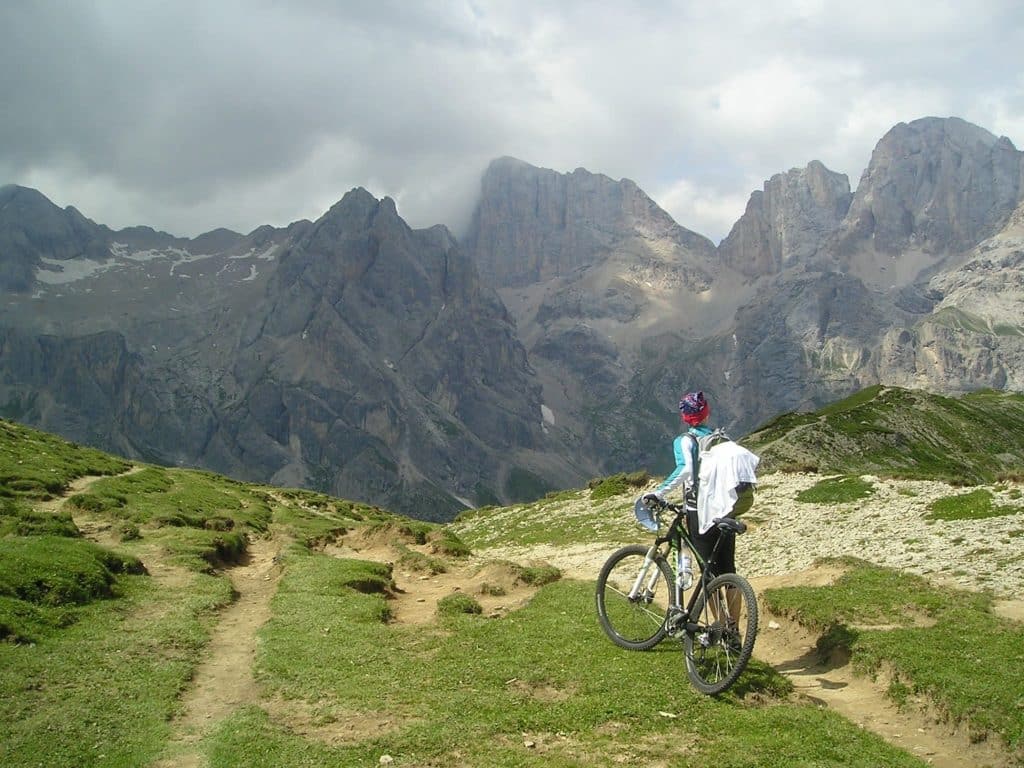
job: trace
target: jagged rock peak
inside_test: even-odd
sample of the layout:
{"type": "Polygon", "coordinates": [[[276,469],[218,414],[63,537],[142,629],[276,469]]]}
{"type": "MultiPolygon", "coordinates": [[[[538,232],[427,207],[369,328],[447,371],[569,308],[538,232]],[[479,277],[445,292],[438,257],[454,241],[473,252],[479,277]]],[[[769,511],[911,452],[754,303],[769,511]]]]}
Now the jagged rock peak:
{"type": "Polygon", "coordinates": [[[379,200],[363,187],[355,187],[347,193],[324,214],[316,221],[317,226],[327,220],[344,221],[354,223],[361,222],[363,226],[368,226],[379,211],[388,213],[397,217],[397,211],[394,201],[387,197],[379,200]]]}
{"type": "Polygon", "coordinates": [[[936,254],[965,251],[1001,229],[1021,199],[1024,156],[1007,137],[998,138],[984,129],[957,118],[929,117],[895,125],[878,143],[858,187],[838,241],[840,251],[849,253],[868,240],[877,252],[896,254],[909,247],[936,254]]]}
{"type": "Polygon", "coordinates": [[[813,255],[829,235],[834,232],[847,212],[852,198],[848,176],[831,171],[819,161],[813,161],[802,169],[794,168],[784,174],[776,174],[764,183],[763,191],[757,190],[752,193],[745,212],[719,246],[719,252],[723,262],[749,277],[778,273],[787,264],[804,261],[813,255]]]}
{"type": "Polygon", "coordinates": [[[627,237],[650,239],[666,238],[709,259],[715,248],[709,240],[680,226],[630,179],[617,180],[579,168],[567,174],[536,167],[511,157],[503,157],[491,162],[482,178],[480,198],[465,243],[468,252],[474,255],[482,274],[497,286],[521,286],[567,275],[577,269],[600,262],[627,237]]]}

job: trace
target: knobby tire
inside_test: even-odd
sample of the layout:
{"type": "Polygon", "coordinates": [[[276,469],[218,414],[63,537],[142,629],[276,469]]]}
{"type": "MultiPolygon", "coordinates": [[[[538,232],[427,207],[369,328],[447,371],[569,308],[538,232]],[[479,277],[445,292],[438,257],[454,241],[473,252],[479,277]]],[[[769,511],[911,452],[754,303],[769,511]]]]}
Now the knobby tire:
{"type": "Polygon", "coordinates": [[[745,579],[737,574],[724,574],[712,580],[706,590],[699,591],[691,616],[692,623],[698,626],[695,632],[687,631],[683,639],[685,658],[689,679],[696,689],[706,694],[715,695],[728,689],[738,678],[750,660],[756,638],[758,619],[757,603],[753,589],[745,579]],[[731,616],[728,608],[730,591],[737,595],[732,601],[733,606],[740,605],[738,616],[731,616]],[[732,627],[731,620],[736,620],[736,626],[732,627]]]}
{"type": "Polygon", "coordinates": [[[637,599],[630,601],[629,594],[642,568],[649,547],[644,545],[630,545],[618,550],[610,556],[599,573],[596,590],[596,604],[600,625],[612,642],[625,649],[641,651],[651,649],[666,637],[666,617],[674,596],[671,568],[663,556],[658,556],[651,565],[652,570],[644,580],[645,592],[637,599]],[[653,589],[649,595],[645,589],[652,584],[649,577],[654,573],[658,574],[653,583],[653,589]]]}

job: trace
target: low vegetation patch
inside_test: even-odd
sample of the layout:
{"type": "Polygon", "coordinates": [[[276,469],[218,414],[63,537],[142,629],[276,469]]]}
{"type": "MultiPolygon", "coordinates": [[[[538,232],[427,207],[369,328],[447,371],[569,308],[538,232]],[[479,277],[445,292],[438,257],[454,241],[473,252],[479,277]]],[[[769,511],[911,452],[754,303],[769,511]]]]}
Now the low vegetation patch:
{"type": "Polygon", "coordinates": [[[446,616],[466,614],[471,615],[478,615],[482,613],[482,607],[478,601],[469,595],[462,593],[454,593],[443,597],[437,602],[437,612],[439,615],[446,616]]]}
{"type": "Polygon", "coordinates": [[[70,514],[63,512],[38,511],[21,500],[9,498],[0,498],[0,537],[11,535],[16,536],[33,536],[44,535],[68,537],[76,537],[81,534],[70,514]]]}
{"type": "Polygon", "coordinates": [[[599,501],[610,497],[622,495],[631,489],[638,489],[647,486],[651,479],[649,474],[645,471],[630,473],[621,473],[608,477],[591,480],[588,486],[590,490],[590,497],[592,501],[599,501]]]}
{"type": "Polygon", "coordinates": [[[1016,514],[1024,511],[1019,507],[1008,505],[1001,505],[996,502],[991,491],[981,488],[970,492],[951,496],[935,500],[928,505],[927,518],[941,520],[960,520],[981,519],[1016,514]]]}
{"type": "Polygon", "coordinates": [[[809,488],[799,492],[795,497],[797,501],[820,504],[828,504],[849,503],[862,500],[874,493],[874,486],[869,482],[859,477],[833,477],[822,479],[809,488]]]}
{"type": "Polygon", "coordinates": [[[88,541],[52,536],[31,536],[0,539],[0,595],[40,605],[54,606],[81,605],[97,599],[113,596],[117,573],[142,573],[142,563],[136,558],[114,553],[88,541]]]}
{"type": "Polygon", "coordinates": [[[132,467],[130,462],[90,448],[85,448],[51,435],[0,418],[0,496],[18,496],[34,499],[48,499],[61,495],[73,479],[90,475],[111,475],[123,472],[132,467]]]}
{"type": "Polygon", "coordinates": [[[400,553],[398,560],[398,565],[410,571],[435,575],[448,572],[447,563],[443,560],[411,549],[401,544],[395,544],[396,548],[400,553]]]}
{"type": "Polygon", "coordinates": [[[783,414],[743,439],[744,444],[763,458],[759,469],[766,472],[787,466],[814,465],[821,473],[868,474],[887,477],[938,480],[961,485],[974,485],[1019,475],[1024,464],[1024,449],[1019,438],[1024,430],[1024,396],[1017,393],[981,391],[954,398],[895,387],[873,386],[811,414],[783,414]],[[985,435],[984,441],[964,439],[968,435],[985,435]]]}
{"type": "Polygon", "coordinates": [[[451,528],[443,527],[428,535],[428,538],[432,552],[448,557],[463,558],[470,556],[472,553],[470,549],[458,536],[451,528]]]}

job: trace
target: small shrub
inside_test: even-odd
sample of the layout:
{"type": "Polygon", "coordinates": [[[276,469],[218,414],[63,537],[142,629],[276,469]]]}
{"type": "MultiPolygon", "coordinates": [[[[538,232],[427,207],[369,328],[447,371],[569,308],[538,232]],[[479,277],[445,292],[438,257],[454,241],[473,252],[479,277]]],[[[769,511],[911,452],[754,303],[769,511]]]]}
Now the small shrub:
{"type": "Polygon", "coordinates": [[[441,560],[406,548],[402,548],[402,553],[398,561],[399,565],[411,571],[425,573],[435,575],[447,572],[447,565],[441,560]]]}
{"type": "Polygon", "coordinates": [[[631,474],[621,473],[604,478],[593,479],[587,484],[591,491],[591,500],[597,501],[623,494],[633,488],[642,488],[650,482],[650,476],[645,472],[635,472],[631,474]]]}
{"type": "Polygon", "coordinates": [[[437,604],[437,611],[439,615],[448,616],[465,614],[478,615],[482,613],[482,607],[479,602],[472,597],[462,593],[453,593],[440,599],[437,604]]]}
{"type": "Polygon", "coordinates": [[[398,526],[397,530],[400,536],[416,544],[422,545],[427,543],[427,539],[433,528],[429,523],[409,522],[398,526]]]}
{"type": "Polygon", "coordinates": [[[469,547],[459,538],[455,532],[447,528],[441,529],[439,533],[432,537],[431,543],[432,553],[458,558],[470,556],[472,553],[469,547]]]}
{"type": "Polygon", "coordinates": [[[533,566],[522,566],[517,569],[517,580],[528,585],[535,586],[541,586],[561,579],[561,572],[557,567],[547,564],[542,564],[533,566]]]}
{"type": "Polygon", "coordinates": [[[503,586],[496,584],[492,584],[485,582],[480,585],[480,594],[496,597],[506,596],[507,592],[503,586]]]}
{"type": "Polygon", "coordinates": [[[141,532],[137,524],[131,523],[123,523],[117,527],[117,533],[121,542],[137,540],[142,538],[141,532]]]}
{"type": "Polygon", "coordinates": [[[221,531],[228,531],[233,530],[235,523],[233,518],[222,516],[213,516],[203,520],[203,527],[208,530],[221,531]]]}

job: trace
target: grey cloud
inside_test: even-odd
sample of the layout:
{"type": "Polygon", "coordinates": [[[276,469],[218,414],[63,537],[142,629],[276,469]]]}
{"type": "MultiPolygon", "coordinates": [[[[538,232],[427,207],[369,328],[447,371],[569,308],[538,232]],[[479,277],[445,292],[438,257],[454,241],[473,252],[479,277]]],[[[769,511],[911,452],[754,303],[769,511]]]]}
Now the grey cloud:
{"type": "MultiPolygon", "coordinates": [[[[42,192],[58,200],[73,192],[87,199],[64,200],[112,227],[144,222],[186,235],[221,225],[242,229],[317,215],[354,185],[397,198],[401,213],[417,225],[465,222],[480,173],[491,158],[508,153],[564,172],[579,167],[634,180],[651,193],[683,180],[712,198],[745,200],[756,180],[818,158],[857,181],[874,143],[892,123],[923,116],[900,108],[909,93],[913,109],[963,116],[999,134],[995,120],[1024,128],[1024,106],[1016,66],[1024,12],[1001,0],[973,4],[857,3],[768,2],[760,4],[537,2],[508,3],[488,0],[341,2],[160,2],[152,1],[13,2],[0,4],[0,183],[46,179],[42,192]],[[779,62],[806,76],[795,95],[769,79],[751,94],[736,85],[779,62]],[[741,98],[766,97],[765,104],[728,104],[729,87],[741,98]]],[[[725,234],[720,221],[703,220],[682,199],[671,212],[682,224],[717,239],[725,234]]]]}

